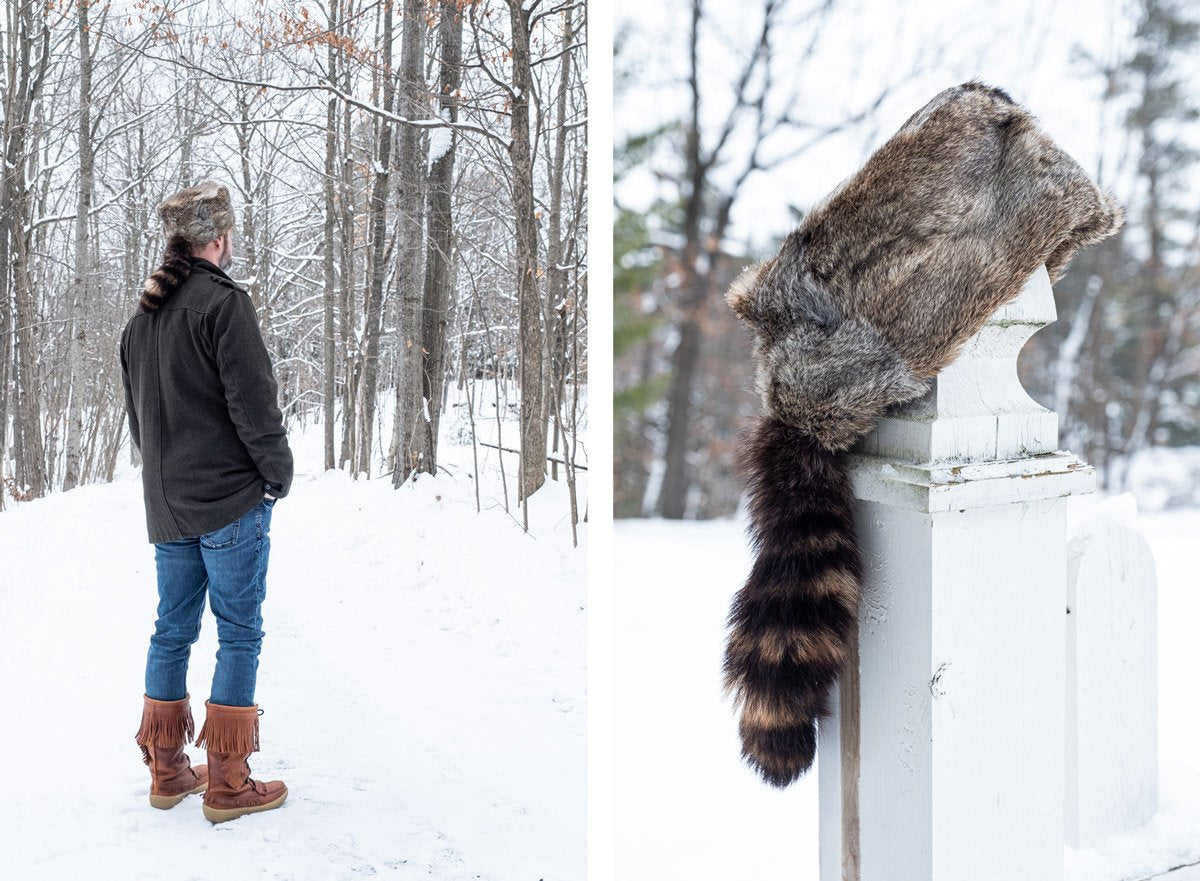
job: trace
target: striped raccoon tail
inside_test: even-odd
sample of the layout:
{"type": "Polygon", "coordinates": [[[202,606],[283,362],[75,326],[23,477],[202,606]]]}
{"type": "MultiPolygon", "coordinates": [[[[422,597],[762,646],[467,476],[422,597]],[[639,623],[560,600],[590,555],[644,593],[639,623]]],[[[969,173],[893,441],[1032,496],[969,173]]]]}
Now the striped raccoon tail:
{"type": "Polygon", "coordinates": [[[732,694],[741,714],[739,727],[745,760],[771,785],[785,788],[811,767],[816,749],[816,720],[828,712],[828,693],[845,666],[858,614],[862,565],[854,533],[849,479],[841,458],[798,429],[766,415],[744,436],[740,462],[750,498],[750,529],[757,555],[751,573],[732,604],[724,666],[726,690],[732,694]]]}
{"type": "Polygon", "coordinates": [[[146,281],[138,304],[143,312],[156,312],[166,299],[179,288],[191,273],[191,264],[188,259],[191,253],[190,245],[182,236],[173,236],[168,240],[163,263],[154,271],[146,281]]]}

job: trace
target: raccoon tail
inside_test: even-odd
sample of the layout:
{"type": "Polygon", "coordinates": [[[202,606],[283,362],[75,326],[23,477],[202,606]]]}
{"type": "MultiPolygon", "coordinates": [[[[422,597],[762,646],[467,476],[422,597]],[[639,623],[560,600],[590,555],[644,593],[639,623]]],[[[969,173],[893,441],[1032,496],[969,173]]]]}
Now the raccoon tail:
{"type": "Polygon", "coordinates": [[[168,241],[163,263],[154,271],[146,281],[139,302],[140,308],[146,312],[156,312],[165,300],[181,286],[191,273],[191,264],[187,258],[191,252],[187,240],[178,236],[173,236],[168,241]]]}
{"type": "Polygon", "coordinates": [[[858,613],[862,564],[854,532],[849,479],[841,458],[798,429],[766,415],[742,438],[741,467],[749,491],[751,532],[757,555],[750,575],[732,603],[724,665],[726,690],[732,694],[741,714],[739,727],[745,760],[770,784],[783,788],[809,770],[816,752],[816,720],[828,712],[828,693],[846,663],[858,613]]]}

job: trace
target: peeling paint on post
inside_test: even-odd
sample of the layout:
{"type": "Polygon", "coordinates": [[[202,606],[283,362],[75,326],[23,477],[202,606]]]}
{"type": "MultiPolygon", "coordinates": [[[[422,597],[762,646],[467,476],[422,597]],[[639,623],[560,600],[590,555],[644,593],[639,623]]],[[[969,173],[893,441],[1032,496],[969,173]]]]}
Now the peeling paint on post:
{"type": "Polygon", "coordinates": [[[857,523],[866,567],[857,656],[834,699],[835,713],[819,730],[821,881],[1061,881],[1063,873],[1065,722],[1064,592],[1067,546],[1064,496],[1092,491],[1095,474],[1074,456],[1057,450],[1057,416],[1031,400],[1017,379],[1016,357],[1029,336],[1055,319],[1053,296],[1045,269],[1037,270],[1016,300],[1000,310],[938,378],[927,396],[889,415],[856,449],[851,469],[858,504],[857,523]]]}

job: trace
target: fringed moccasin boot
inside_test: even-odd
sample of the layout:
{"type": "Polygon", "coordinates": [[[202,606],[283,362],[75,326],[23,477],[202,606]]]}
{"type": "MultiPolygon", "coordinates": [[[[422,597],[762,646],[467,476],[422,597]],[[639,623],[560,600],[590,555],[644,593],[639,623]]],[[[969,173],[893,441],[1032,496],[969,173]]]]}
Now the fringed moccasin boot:
{"type": "Polygon", "coordinates": [[[251,813],[274,809],[282,805],[289,792],[282,781],[261,782],[250,778],[249,755],[259,749],[258,726],[259,706],[239,707],[222,705],[206,702],[207,715],[196,742],[206,747],[210,772],[209,785],[204,797],[203,814],[213,823],[223,822],[251,813]]]}
{"type": "Polygon", "coordinates": [[[168,809],[178,804],[189,794],[205,792],[208,782],[208,772],[205,764],[192,767],[183,747],[192,738],[194,727],[188,696],[176,701],[160,701],[145,696],[141,724],[135,739],[142,751],[143,760],[151,772],[150,804],[155,808],[168,809]]]}

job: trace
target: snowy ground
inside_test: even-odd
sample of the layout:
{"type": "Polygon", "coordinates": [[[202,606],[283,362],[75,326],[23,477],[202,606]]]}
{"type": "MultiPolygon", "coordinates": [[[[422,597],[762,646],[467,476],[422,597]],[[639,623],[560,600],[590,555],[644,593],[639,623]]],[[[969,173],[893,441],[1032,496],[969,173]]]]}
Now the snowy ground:
{"type": "Polygon", "coordinates": [[[735,721],[720,694],[720,667],[725,617],[732,592],[744,578],[749,564],[741,522],[618,521],[615,525],[616,585],[616,817],[615,840],[618,881],[685,879],[692,881],[808,881],[816,878],[817,814],[815,775],[782,792],[764,786],[741,764],[735,721]]]}
{"type": "MultiPolygon", "coordinates": [[[[728,600],[742,582],[751,564],[741,519],[705,522],[619,521],[615,527],[617,656],[616,663],[616,836],[618,881],[753,879],[757,881],[817,881],[817,776],[812,773],[782,793],[764,786],[740,763],[735,718],[720,694],[720,664],[728,600]]],[[[1067,881],[1128,881],[1200,860],[1200,757],[1195,749],[1200,712],[1195,700],[1195,671],[1200,668],[1200,641],[1194,636],[1200,608],[1196,577],[1196,536],[1200,534],[1200,508],[1137,516],[1133,523],[1150,541],[1158,567],[1160,659],[1160,813],[1144,830],[1112,838],[1100,850],[1066,851],[1067,881]]]]}
{"type": "MultiPolygon", "coordinates": [[[[453,472],[393,491],[389,479],[355,482],[340,472],[321,473],[321,427],[291,432],[298,470],[290,495],[275,506],[259,685],[262,749],[251,761],[256,777],[285,779],[292,794],[283,809],[213,827],[202,816],[198,796],[165,813],[147,805],[148,776],[133,738],[140,717],[143,664],[155,606],[153,546],[146,541],[139,477],[130,470],[110,485],[85,487],[0,513],[0,874],[24,881],[95,879],[344,879],[370,877],[448,881],[582,881],[585,862],[585,547],[572,548],[565,485],[549,485],[531,499],[530,536],[503,510],[494,450],[481,449],[483,513],[475,513],[470,446],[450,446],[464,426],[447,420],[442,451],[453,472]]],[[[198,730],[212,672],[216,629],[207,615],[191,666],[190,687],[198,730]]],[[[511,494],[515,457],[506,455],[511,494]]],[[[508,423],[505,444],[517,433],[508,423]]]]}

